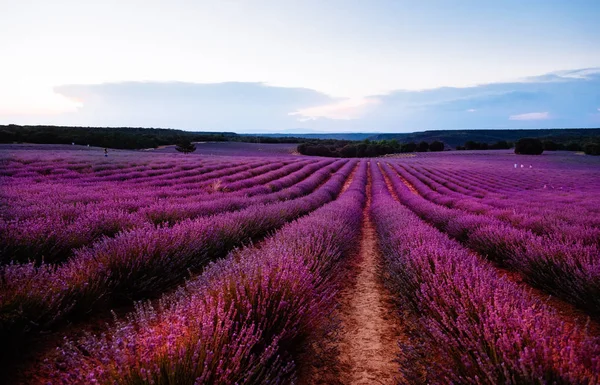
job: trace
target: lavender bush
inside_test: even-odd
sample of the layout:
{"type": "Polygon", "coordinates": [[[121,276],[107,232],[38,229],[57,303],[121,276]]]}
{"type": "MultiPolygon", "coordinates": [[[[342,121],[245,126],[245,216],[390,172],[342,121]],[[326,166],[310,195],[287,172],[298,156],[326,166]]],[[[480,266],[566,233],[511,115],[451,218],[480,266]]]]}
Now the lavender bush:
{"type": "Polygon", "coordinates": [[[527,281],[586,310],[591,316],[597,316],[600,312],[600,249],[595,245],[587,245],[576,240],[563,241],[559,238],[538,236],[530,231],[516,228],[490,216],[467,214],[462,210],[449,208],[443,204],[441,199],[431,198],[436,192],[429,192],[429,196],[435,203],[412,193],[391,171],[386,163],[381,166],[388,171],[393,186],[401,201],[423,219],[462,242],[470,248],[498,263],[521,272],[527,281]]]}
{"type": "Polygon", "coordinates": [[[323,171],[329,178],[323,185],[302,186],[315,189],[312,193],[297,199],[265,205],[258,204],[236,212],[181,222],[173,227],[147,226],[99,241],[91,247],[79,250],[73,258],[62,266],[7,265],[0,268],[0,335],[5,338],[18,336],[20,332],[46,327],[73,314],[86,314],[96,307],[105,307],[110,304],[155,295],[181,281],[189,272],[200,268],[210,261],[222,257],[230,250],[246,241],[262,237],[291,220],[312,211],[335,198],[340,191],[347,177],[356,166],[356,162],[347,162],[340,171],[332,175],[327,169],[323,171]]]}
{"type": "Polygon", "coordinates": [[[158,308],[140,304],[136,312],[126,320],[118,322],[104,335],[88,337],[81,341],[71,341],[60,349],[58,358],[46,364],[51,370],[53,384],[111,383],[127,384],[156,383],[198,384],[203,383],[221,384],[290,383],[294,378],[294,347],[332,311],[334,288],[330,281],[343,257],[352,252],[359,234],[363,205],[365,201],[366,165],[363,161],[350,187],[340,198],[305,217],[287,225],[258,248],[248,248],[212,265],[199,277],[191,281],[175,295],[164,298],[158,308]]]}
{"type": "MultiPolygon", "coordinates": [[[[600,379],[600,340],[560,321],[556,312],[504,278],[500,278],[490,266],[452,240],[423,222],[406,207],[393,199],[377,166],[373,166],[372,190],[373,198],[372,215],[386,263],[391,288],[418,318],[417,329],[429,352],[421,352],[422,356],[434,356],[426,382],[430,383],[493,384],[596,384],[600,379]]],[[[401,368],[407,378],[415,378],[410,363],[401,368]]]]}

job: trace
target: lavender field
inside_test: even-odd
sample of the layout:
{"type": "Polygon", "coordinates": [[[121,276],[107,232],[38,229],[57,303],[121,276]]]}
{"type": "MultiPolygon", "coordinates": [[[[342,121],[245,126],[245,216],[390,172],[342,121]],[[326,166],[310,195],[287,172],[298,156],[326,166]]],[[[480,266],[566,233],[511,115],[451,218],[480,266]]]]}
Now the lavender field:
{"type": "Polygon", "coordinates": [[[0,155],[0,383],[23,384],[569,384],[600,384],[600,158],[568,152],[547,152],[539,156],[516,155],[509,150],[431,153],[399,158],[339,159],[293,155],[293,146],[205,142],[196,153],[184,155],[169,148],[149,151],[110,151],[107,157],[97,148],[69,146],[2,145],[0,155]]]}

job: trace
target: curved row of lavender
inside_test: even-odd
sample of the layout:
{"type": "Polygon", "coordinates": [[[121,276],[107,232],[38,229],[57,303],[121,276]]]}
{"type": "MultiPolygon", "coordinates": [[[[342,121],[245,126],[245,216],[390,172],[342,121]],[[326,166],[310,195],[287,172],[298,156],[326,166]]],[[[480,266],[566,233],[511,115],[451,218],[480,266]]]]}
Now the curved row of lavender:
{"type": "Polygon", "coordinates": [[[491,213],[483,214],[470,213],[468,209],[470,200],[466,196],[455,200],[442,185],[434,191],[429,189],[417,178],[406,172],[397,164],[391,166],[415,187],[424,197],[410,194],[401,197],[403,203],[425,220],[477,252],[502,265],[522,273],[526,281],[578,306],[593,316],[600,316],[600,248],[594,238],[594,232],[583,232],[578,236],[576,232],[572,238],[564,239],[566,234],[537,235],[529,230],[517,228],[495,217],[491,213]],[[585,241],[585,234],[591,234],[591,241],[585,241]],[[455,205],[459,208],[450,208],[446,205],[455,205]]]}
{"type": "Polygon", "coordinates": [[[343,159],[334,162],[324,161],[304,166],[296,171],[288,173],[276,179],[266,180],[260,176],[252,178],[257,180],[246,179],[238,182],[246,182],[251,185],[237,190],[232,189],[226,193],[210,194],[198,197],[200,200],[176,203],[166,200],[141,210],[146,217],[150,218],[155,223],[175,223],[181,220],[219,212],[239,210],[254,204],[262,203],[264,204],[277,201],[292,199],[303,194],[305,190],[304,185],[312,186],[315,179],[319,179],[327,175],[326,171],[333,173],[338,171],[344,164],[343,159]]]}
{"type": "MultiPolygon", "coordinates": [[[[528,230],[550,242],[562,244],[565,249],[572,248],[571,255],[581,254],[581,245],[585,246],[588,254],[600,255],[600,208],[593,210],[586,210],[577,202],[570,200],[567,204],[560,201],[543,201],[546,211],[541,213],[534,203],[519,201],[511,201],[510,208],[504,203],[506,199],[501,196],[486,201],[472,197],[468,194],[469,190],[465,189],[459,193],[457,188],[452,188],[453,184],[442,177],[432,178],[427,177],[427,172],[419,171],[411,173],[404,167],[397,165],[397,171],[416,188],[421,196],[435,203],[473,213],[498,219],[516,228],[528,230]],[[500,205],[502,209],[496,207],[500,205]]],[[[588,195],[586,201],[593,201],[593,196],[588,195]]],[[[535,202],[543,200],[535,195],[535,202]]]]}
{"type": "Polygon", "coordinates": [[[0,333],[2,338],[16,338],[23,332],[45,328],[74,316],[87,316],[96,308],[107,308],[124,301],[155,296],[179,283],[192,271],[197,270],[212,260],[222,257],[231,249],[249,240],[262,237],[293,219],[312,211],[335,198],[349,175],[356,166],[356,161],[338,161],[314,173],[299,183],[280,191],[279,199],[273,203],[255,202],[243,210],[190,220],[184,220],[172,226],[145,226],[122,233],[113,238],[105,238],[86,248],[77,250],[72,258],[63,265],[41,264],[7,265],[0,267],[0,333]]]}
{"type": "Polygon", "coordinates": [[[593,217],[591,213],[600,214],[600,208],[597,203],[600,199],[600,162],[597,158],[572,156],[557,159],[552,157],[530,160],[531,164],[522,168],[512,168],[512,162],[520,160],[506,159],[503,165],[486,165],[487,159],[475,165],[458,162],[453,168],[446,165],[435,167],[436,171],[450,180],[454,179],[468,189],[483,188],[489,192],[481,198],[484,203],[499,208],[514,209],[518,211],[527,210],[527,216],[539,216],[546,219],[546,224],[551,220],[564,220],[575,224],[585,220],[596,226],[600,224],[597,216],[593,217]]]}
{"type": "Polygon", "coordinates": [[[155,383],[224,384],[286,384],[295,382],[294,359],[302,340],[327,320],[334,306],[335,282],[339,264],[355,249],[360,229],[367,177],[367,166],[362,161],[348,189],[337,199],[307,216],[285,226],[258,247],[248,248],[208,267],[202,275],[188,283],[184,289],[163,299],[157,309],[143,303],[127,320],[118,322],[103,336],[92,336],[80,341],[66,343],[47,365],[52,384],[116,383],[121,384],[155,383]]]}
{"type": "Polygon", "coordinates": [[[585,207],[589,203],[594,201],[594,194],[574,194],[570,192],[566,195],[552,194],[550,201],[536,191],[534,200],[531,196],[517,198],[511,195],[504,189],[498,190],[493,193],[484,193],[472,191],[487,183],[484,178],[468,183],[463,183],[457,178],[448,176],[437,170],[400,166],[402,175],[413,184],[422,195],[429,199],[429,195],[437,193],[445,196],[442,204],[450,206],[460,206],[468,210],[488,215],[492,215],[506,221],[515,226],[526,228],[538,234],[558,236],[575,241],[583,241],[591,244],[600,242],[600,207],[585,207]]]}
{"type": "MultiPolygon", "coordinates": [[[[26,188],[32,183],[28,179],[7,183],[13,195],[18,195],[18,199],[7,199],[12,214],[0,222],[1,260],[33,260],[40,261],[43,257],[46,262],[59,261],[68,257],[74,248],[87,244],[104,235],[112,235],[118,232],[152,223],[168,222],[172,224],[180,220],[227,211],[237,210],[259,202],[260,198],[249,200],[245,197],[264,194],[263,203],[290,198],[284,194],[268,197],[269,193],[278,192],[302,180],[333,161],[317,162],[276,163],[257,167],[250,165],[226,170],[229,176],[217,179],[218,183],[232,186],[229,193],[210,194],[196,191],[183,199],[177,199],[175,195],[188,185],[176,186],[159,193],[166,198],[158,200],[154,189],[139,189],[136,184],[124,192],[139,191],[140,195],[135,201],[137,206],[123,207],[122,202],[111,198],[117,194],[106,193],[100,181],[94,187],[94,197],[90,197],[77,181],[62,184],[58,181],[48,185],[35,184],[35,188],[26,188]],[[58,198],[51,191],[61,186],[70,192],[71,197],[62,196],[58,200],[74,203],[70,205],[64,202],[59,210],[54,203],[58,198]],[[26,212],[34,206],[46,208],[41,214],[38,210],[33,217],[26,212]],[[143,197],[145,191],[151,192],[152,197],[143,197]],[[39,190],[44,191],[45,197],[40,197],[39,190]]],[[[197,170],[208,183],[214,183],[216,178],[226,175],[220,169],[218,175],[205,169],[197,170]]],[[[115,188],[115,182],[108,182],[111,188],[115,188]]]]}
{"type": "MultiPolygon", "coordinates": [[[[119,168],[109,171],[109,175],[90,171],[91,176],[74,173],[66,178],[60,177],[52,178],[53,174],[43,174],[32,177],[19,175],[4,176],[5,187],[3,196],[7,204],[2,212],[2,217],[24,219],[40,216],[53,215],[57,211],[64,215],[72,216],[73,204],[109,209],[118,206],[131,212],[166,198],[176,201],[180,198],[187,198],[211,192],[212,185],[216,180],[226,184],[290,164],[290,161],[268,163],[264,161],[240,163],[234,160],[230,161],[207,162],[195,157],[196,161],[192,164],[183,161],[181,165],[171,164],[167,167],[161,166],[160,160],[147,159],[148,167],[153,168],[157,166],[163,169],[157,174],[153,171],[148,183],[142,183],[143,178],[133,175],[138,173],[131,173],[128,177],[123,176],[124,170],[119,168]],[[44,200],[44,195],[52,195],[56,200],[44,200]],[[41,201],[27,199],[28,195],[37,196],[41,201]],[[189,174],[188,177],[177,177],[176,174],[189,174]],[[65,190],[65,184],[69,187],[65,190]]],[[[19,158],[22,163],[22,168],[28,169],[32,165],[19,158]]],[[[54,163],[50,157],[46,162],[54,163]]],[[[312,162],[293,162],[299,164],[312,162]]],[[[115,160],[122,163],[122,159],[115,160]]]]}
{"type": "Polygon", "coordinates": [[[571,211],[584,209],[600,212],[596,201],[600,198],[600,159],[594,157],[562,154],[551,154],[539,156],[520,156],[513,154],[494,154],[494,152],[485,152],[477,156],[435,156],[405,159],[402,163],[406,166],[437,173],[447,179],[449,183],[461,184],[473,192],[475,197],[477,193],[494,198],[487,203],[495,203],[501,207],[505,205],[511,206],[518,202],[528,204],[549,214],[554,214],[544,205],[548,201],[552,203],[561,202],[565,204],[572,203],[578,207],[570,207],[571,211]]]}
{"type": "MultiPolygon", "coordinates": [[[[394,199],[390,193],[379,167],[372,164],[372,215],[383,254],[389,286],[398,296],[401,305],[414,319],[412,341],[402,341],[401,372],[408,383],[419,382],[442,384],[597,384],[600,379],[600,340],[561,322],[556,312],[542,302],[532,298],[528,293],[506,279],[499,277],[490,265],[417,217],[411,210],[394,199]]],[[[383,162],[380,167],[387,173],[394,190],[402,202],[411,200],[414,195],[398,178],[393,178],[391,171],[383,162]]]]}
{"type": "MultiPolygon", "coordinates": [[[[87,243],[97,236],[106,235],[137,226],[144,222],[144,218],[134,214],[140,209],[158,201],[158,196],[169,196],[169,191],[159,192],[154,189],[133,188],[114,181],[104,181],[105,175],[96,175],[92,178],[86,178],[81,175],[71,175],[67,178],[51,178],[52,174],[30,178],[26,172],[24,176],[13,175],[9,178],[4,178],[3,199],[6,204],[2,215],[3,253],[4,259],[17,257],[32,258],[40,254],[51,260],[56,256],[82,244],[87,243]]],[[[211,178],[212,171],[223,169],[226,163],[194,170],[207,179],[211,178]]],[[[263,164],[246,164],[235,171],[243,171],[263,164]]],[[[21,160],[28,172],[35,169],[32,164],[21,160]]],[[[58,163],[47,158],[45,165],[58,163]]],[[[123,169],[117,169],[114,173],[119,174],[123,169]]]]}

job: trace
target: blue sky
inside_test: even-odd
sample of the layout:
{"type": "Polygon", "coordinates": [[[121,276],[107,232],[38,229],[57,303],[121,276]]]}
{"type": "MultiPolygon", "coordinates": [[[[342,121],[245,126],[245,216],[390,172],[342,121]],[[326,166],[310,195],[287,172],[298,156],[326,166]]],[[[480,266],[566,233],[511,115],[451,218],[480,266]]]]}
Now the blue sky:
{"type": "Polygon", "coordinates": [[[0,52],[3,59],[0,74],[0,123],[29,124],[128,125],[210,130],[273,132],[299,128],[321,131],[407,131],[454,128],[553,127],[600,127],[600,93],[599,89],[600,43],[600,1],[512,1],[340,1],[259,1],[107,0],[95,3],[78,1],[0,0],[0,52]]]}

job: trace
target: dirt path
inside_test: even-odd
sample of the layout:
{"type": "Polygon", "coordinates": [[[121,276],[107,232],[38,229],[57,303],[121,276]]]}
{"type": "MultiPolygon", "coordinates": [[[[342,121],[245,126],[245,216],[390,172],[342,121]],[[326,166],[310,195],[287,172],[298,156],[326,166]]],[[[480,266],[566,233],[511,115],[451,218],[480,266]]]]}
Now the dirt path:
{"type": "Polygon", "coordinates": [[[356,173],[359,167],[360,163],[357,162],[357,163],[353,169],[349,176],[345,182],[339,195],[343,194],[349,188],[353,181],[356,173]]]}
{"type": "Polygon", "coordinates": [[[375,229],[369,215],[370,201],[370,182],[367,187],[368,199],[363,215],[362,233],[359,253],[351,267],[349,275],[353,277],[339,293],[340,303],[339,317],[341,324],[337,346],[339,353],[338,359],[340,366],[339,381],[344,384],[395,384],[394,378],[398,376],[398,364],[394,362],[398,355],[399,350],[397,342],[401,334],[401,320],[396,316],[395,309],[391,302],[391,296],[381,282],[379,273],[380,257],[377,245],[375,229]]]}

